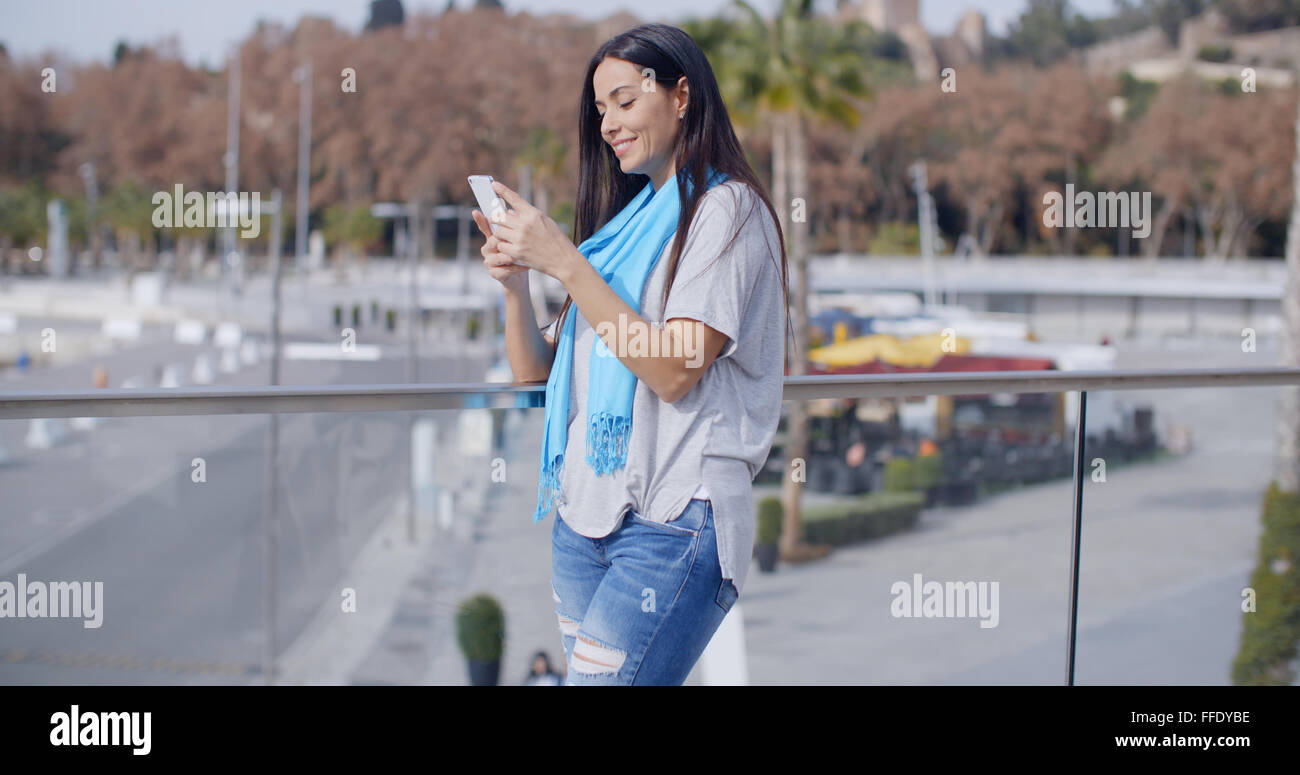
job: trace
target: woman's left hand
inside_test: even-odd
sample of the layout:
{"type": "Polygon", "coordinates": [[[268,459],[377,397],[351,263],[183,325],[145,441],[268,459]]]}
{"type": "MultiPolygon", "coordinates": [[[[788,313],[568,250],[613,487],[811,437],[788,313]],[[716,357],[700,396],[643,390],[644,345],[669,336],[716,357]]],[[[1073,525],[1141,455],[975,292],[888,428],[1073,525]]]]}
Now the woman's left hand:
{"type": "Polygon", "coordinates": [[[509,207],[492,221],[498,226],[495,234],[499,242],[498,251],[534,269],[563,281],[567,277],[577,261],[585,261],[584,257],[563,233],[555,221],[541,212],[508,187],[498,181],[493,181],[493,188],[509,207]]]}

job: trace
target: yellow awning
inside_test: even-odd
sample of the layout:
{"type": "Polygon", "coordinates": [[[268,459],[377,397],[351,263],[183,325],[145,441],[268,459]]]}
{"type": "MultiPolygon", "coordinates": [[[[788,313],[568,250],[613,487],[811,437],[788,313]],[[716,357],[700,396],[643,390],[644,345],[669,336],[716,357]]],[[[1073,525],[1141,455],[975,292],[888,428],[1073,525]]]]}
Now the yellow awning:
{"type": "Polygon", "coordinates": [[[940,332],[901,339],[895,336],[886,334],[875,334],[851,339],[841,343],[812,349],[810,353],[810,361],[830,367],[845,367],[869,362],[877,359],[895,365],[911,367],[931,367],[946,354],[943,348],[944,342],[949,342],[949,352],[960,354],[970,352],[970,339],[958,337],[947,337],[940,332]]]}

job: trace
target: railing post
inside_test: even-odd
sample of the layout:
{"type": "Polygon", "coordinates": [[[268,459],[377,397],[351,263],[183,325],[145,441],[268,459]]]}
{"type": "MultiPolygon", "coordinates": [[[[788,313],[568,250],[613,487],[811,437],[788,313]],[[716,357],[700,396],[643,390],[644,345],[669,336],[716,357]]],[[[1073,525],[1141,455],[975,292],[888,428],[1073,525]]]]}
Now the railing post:
{"type": "Polygon", "coordinates": [[[264,586],[263,619],[264,636],[262,666],[266,685],[274,685],[275,678],[277,577],[278,529],[278,442],[279,430],[278,413],[271,412],[270,416],[267,509],[264,521],[264,586]]]}
{"type": "Polygon", "coordinates": [[[1083,486],[1085,473],[1086,407],[1086,399],[1087,391],[1081,390],[1079,394],[1079,409],[1076,423],[1073,525],[1071,544],[1071,564],[1068,596],[1069,600],[1069,617],[1067,625],[1067,648],[1066,685],[1074,686],[1077,628],[1078,592],[1082,513],[1083,486]]]}

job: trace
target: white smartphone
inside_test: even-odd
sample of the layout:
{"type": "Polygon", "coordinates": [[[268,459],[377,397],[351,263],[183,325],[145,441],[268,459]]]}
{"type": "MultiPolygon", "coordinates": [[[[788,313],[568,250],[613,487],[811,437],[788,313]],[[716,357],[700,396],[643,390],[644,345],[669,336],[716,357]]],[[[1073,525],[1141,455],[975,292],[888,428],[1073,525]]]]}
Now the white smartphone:
{"type": "MultiPolygon", "coordinates": [[[[489,220],[491,230],[495,233],[498,225],[490,221],[496,212],[503,212],[507,209],[505,203],[492,188],[493,178],[488,175],[471,175],[467,179],[477,201],[480,210],[489,220]]],[[[525,266],[527,265],[514,260],[511,264],[517,266],[525,266]]]]}

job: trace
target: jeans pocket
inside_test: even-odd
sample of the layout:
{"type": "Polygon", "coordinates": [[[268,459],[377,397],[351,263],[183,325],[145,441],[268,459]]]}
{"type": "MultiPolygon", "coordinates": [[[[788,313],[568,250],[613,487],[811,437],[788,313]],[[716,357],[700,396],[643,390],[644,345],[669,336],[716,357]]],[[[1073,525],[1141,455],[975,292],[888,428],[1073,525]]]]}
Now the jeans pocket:
{"type": "Polygon", "coordinates": [[[723,578],[716,597],[716,601],[719,606],[725,612],[729,612],[735,602],[738,598],[738,592],[732,580],[727,578],[723,578]]]}
{"type": "Polygon", "coordinates": [[[657,522],[640,516],[630,511],[626,515],[627,520],[635,524],[651,528],[659,532],[685,537],[694,538],[699,536],[698,531],[671,522],[667,523],[657,522]]]}

